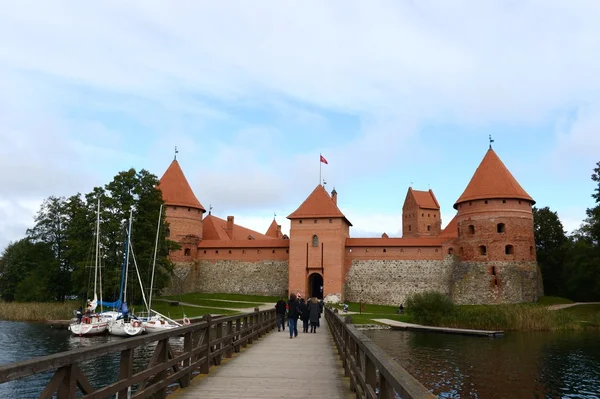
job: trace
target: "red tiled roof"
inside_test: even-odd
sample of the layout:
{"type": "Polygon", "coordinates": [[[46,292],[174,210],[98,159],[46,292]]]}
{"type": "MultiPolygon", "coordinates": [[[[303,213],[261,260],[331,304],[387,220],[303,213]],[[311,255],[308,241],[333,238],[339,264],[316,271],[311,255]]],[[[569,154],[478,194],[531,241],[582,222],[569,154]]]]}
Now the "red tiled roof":
{"type": "Polygon", "coordinates": [[[454,238],[458,237],[458,223],[457,218],[455,215],[453,218],[440,234],[439,238],[454,238]]]}
{"type": "Polygon", "coordinates": [[[453,206],[456,210],[459,203],[474,200],[504,198],[521,199],[531,201],[534,205],[535,202],[525,191],[506,167],[495,152],[490,148],[487,152],[463,193],[453,206]]]}
{"type": "Polygon", "coordinates": [[[419,208],[426,209],[432,209],[439,210],[440,208],[439,204],[432,190],[424,191],[413,190],[412,188],[409,188],[409,191],[412,192],[414,198],[419,208]]]}
{"type": "Polygon", "coordinates": [[[227,233],[227,221],[212,215],[208,215],[203,220],[203,241],[210,240],[233,241],[240,240],[252,241],[247,237],[252,236],[253,240],[273,240],[273,238],[255,231],[233,223],[232,235],[231,239],[227,233]]]}
{"type": "Polygon", "coordinates": [[[244,240],[207,240],[209,241],[202,240],[198,245],[198,249],[215,248],[288,248],[289,246],[290,240],[284,239],[270,239],[244,240]]]}
{"type": "Polygon", "coordinates": [[[441,246],[445,240],[437,237],[424,237],[420,238],[350,238],[346,239],[346,247],[430,247],[441,246]]]}
{"type": "Polygon", "coordinates": [[[277,223],[275,219],[274,218],[268,229],[265,235],[274,238],[281,238],[284,236],[281,232],[280,227],[277,223]]]}
{"type": "Polygon", "coordinates": [[[170,165],[161,178],[157,187],[162,191],[162,197],[166,205],[182,206],[199,209],[205,212],[205,209],[198,200],[193,192],[178,162],[175,159],[170,165]]]}
{"type": "Polygon", "coordinates": [[[290,219],[311,218],[344,218],[351,227],[352,225],[340,210],[330,196],[320,183],[300,206],[291,214],[286,218],[290,219]]]}

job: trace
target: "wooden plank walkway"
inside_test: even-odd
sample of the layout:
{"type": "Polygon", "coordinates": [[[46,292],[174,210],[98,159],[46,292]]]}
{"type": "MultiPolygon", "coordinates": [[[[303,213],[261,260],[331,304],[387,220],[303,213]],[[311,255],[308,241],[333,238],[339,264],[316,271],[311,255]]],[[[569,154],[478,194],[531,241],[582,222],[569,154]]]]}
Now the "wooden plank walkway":
{"type": "Polygon", "coordinates": [[[494,337],[500,337],[504,335],[504,331],[495,331],[481,330],[467,329],[443,327],[426,326],[402,322],[389,319],[373,319],[373,321],[388,325],[395,329],[428,332],[433,332],[468,335],[494,337]]]}
{"type": "Polygon", "coordinates": [[[211,368],[208,375],[200,375],[195,377],[188,388],[176,390],[169,398],[176,399],[209,398],[340,398],[346,399],[352,397],[348,378],[344,378],[341,362],[323,316],[316,334],[304,333],[300,322],[299,336],[290,340],[288,328],[280,333],[274,330],[254,343],[231,359],[225,359],[220,366],[211,368]]]}

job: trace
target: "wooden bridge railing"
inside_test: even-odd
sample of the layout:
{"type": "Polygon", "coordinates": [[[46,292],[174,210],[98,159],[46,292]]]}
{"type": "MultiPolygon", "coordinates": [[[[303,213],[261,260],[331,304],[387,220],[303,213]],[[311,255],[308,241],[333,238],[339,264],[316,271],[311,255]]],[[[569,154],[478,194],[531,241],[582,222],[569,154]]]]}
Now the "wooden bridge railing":
{"type": "Polygon", "coordinates": [[[379,399],[393,399],[399,397],[403,399],[433,399],[437,398],[386,353],[375,344],[352,324],[350,316],[343,319],[335,312],[326,307],[325,316],[339,353],[342,360],[345,376],[350,378],[350,387],[356,394],[358,398],[379,399]]]}
{"type": "Polygon", "coordinates": [[[214,318],[207,314],[202,321],[167,331],[123,339],[108,343],[35,358],[25,361],[0,366],[0,384],[37,374],[55,371],[54,375],[39,396],[40,399],[51,399],[56,392],[58,399],[75,399],[78,387],[86,399],[109,398],[117,394],[119,398],[161,398],[166,398],[168,386],[177,382],[181,388],[187,387],[194,374],[208,374],[210,366],[221,364],[222,358],[230,358],[233,354],[274,328],[276,324],[275,309],[245,314],[214,318]],[[113,353],[120,353],[119,380],[102,387],[93,387],[79,366],[81,362],[92,360],[113,353]],[[153,342],[157,343],[153,355],[146,366],[140,370],[134,370],[134,350],[153,342]],[[170,343],[170,339],[181,339],[183,336],[183,350],[175,350],[170,343]]]}

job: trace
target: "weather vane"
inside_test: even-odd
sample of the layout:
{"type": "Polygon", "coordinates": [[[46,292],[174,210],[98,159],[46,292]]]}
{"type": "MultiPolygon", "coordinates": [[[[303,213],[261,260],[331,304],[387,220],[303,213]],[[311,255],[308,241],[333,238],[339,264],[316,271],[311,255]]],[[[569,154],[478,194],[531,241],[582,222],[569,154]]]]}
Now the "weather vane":
{"type": "Polygon", "coordinates": [[[276,218],[276,213],[274,211],[274,221],[276,218]]]}
{"type": "Polygon", "coordinates": [[[176,160],[177,155],[178,151],[177,146],[175,146],[174,156],[174,160],[176,160]]]}
{"type": "Polygon", "coordinates": [[[209,205],[209,215],[211,215],[211,212],[213,208],[212,205],[209,205]]]}
{"type": "Polygon", "coordinates": [[[490,145],[489,143],[489,148],[492,149],[492,144],[494,141],[492,138],[491,134],[489,135],[489,139],[490,145]]]}

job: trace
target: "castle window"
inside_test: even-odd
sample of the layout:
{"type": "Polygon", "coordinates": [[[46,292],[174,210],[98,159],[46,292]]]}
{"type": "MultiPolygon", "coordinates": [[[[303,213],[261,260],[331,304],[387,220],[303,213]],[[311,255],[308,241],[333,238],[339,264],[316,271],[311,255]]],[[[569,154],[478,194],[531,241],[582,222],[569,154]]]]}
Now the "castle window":
{"type": "Polygon", "coordinates": [[[430,214],[428,214],[428,217],[430,217],[430,214]]]}
{"type": "Polygon", "coordinates": [[[329,223],[332,223],[333,221],[331,217],[329,220],[329,223]]]}
{"type": "Polygon", "coordinates": [[[431,227],[430,225],[427,225],[427,231],[430,231],[431,227]]]}
{"type": "Polygon", "coordinates": [[[436,218],[436,214],[434,214],[433,217],[436,218]]]}
{"type": "Polygon", "coordinates": [[[519,200],[518,203],[521,204],[521,200],[519,200]]]}
{"type": "Polygon", "coordinates": [[[530,246],[530,255],[534,256],[532,255],[534,255],[534,247],[532,246],[530,246]]]}
{"type": "Polygon", "coordinates": [[[191,210],[191,208],[188,208],[188,212],[192,211],[191,210]]]}
{"type": "Polygon", "coordinates": [[[286,249],[286,254],[289,253],[289,249],[286,249]]]}
{"type": "Polygon", "coordinates": [[[453,255],[453,248],[449,248],[448,250],[448,254],[451,255],[453,255]]]}
{"type": "Polygon", "coordinates": [[[403,247],[400,251],[400,252],[404,252],[404,251],[403,247]]]}
{"type": "Polygon", "coordinates": [[[215,254],[218,254],[220,252],[217,250],[215,250],[215,254]]]}
{"type": "Polygon", "coordinates": [[[259,249],[258,248],[257,253],[261,253],[261,250],[259,249]]]}
{"type": "Polygon", "coordinates": [[[352,248],[350,248],[349,251],[349,253],[352,253],[352,248]]]}
{"type": "Polygon", "coordinates": [[[497,232],[500,233],[504,233],[505,231],[505,224],[503,223],[498,223],[497,226],[497,232]]]}
{"type": "Polygon", "coordinates": [[[483,202],[486,204],[488,204],[488,201],[486,200],[483,202]]]}
{"type": "Polygon", "coordinates": [[[506,255],[510,255],[514,254],[514,249],[513,245],[506,245],[505,248],[505,253],[506,255]]]}
{"type": "Polygon", "coordinates": [[[366,247],[365,252],[369,252],[369,249],[367,248],[366,247]]]}
{"type": "Polygon", "coordinates": [[[205,254],[208,252],[205,250],[202,252],[205,254]]]}
{"type": "Polygon", "coordinates": [[[495,276],[496,274],[496,268],[497,267],[493,266],[491,268],[491,274],[495,276]]]}
{"type": "Polygon", "coordinates": [[[242,254],[245,254],[246,252],[246,251],[244,248],[242,251],[242,254]]]}
{"type": "Polygon", "coordinates": [[[469,203],[469,206],[473,205],[472,204],[471,200],[469,203]]]}
{"type": "Polygon", "coordinates": [[[272,250],[272,253],[275,254],[275,250],[272,250]]]}
{"type": "Polygon", "coordinates": [[[383,251],[385,253],[388,251],[384,248],[383,251]]]}
{"type": "Polygon", "coordinates": [[[410,233],[411,229],[411,225],[408,225],[408,230],[410,233]]]}
{"type": "Polygon", "coordinates": [[[469,225],[468,227],[470,235],[471,234],[475,234],[475,229],[474,225],[469,225]]]}
{"type": "Polygon", "coordinates": [[[319,240],[317,235],[313,235],[312,240],[312,246],[314,247],[318,247],[319,245],[319,240]]]}
{"type": "Polygon", "coordinates": [[[191,255],[191,251],[190,248],[185,248],[184,252],[184,256],[189,256],[191,255]]]}
{"type": "Polygon", "coordinates": [[[227,252],[230,254],[232,254],[232,251],[230,250],[227,252]]]}
{"type": "Polygon", "coordinates": [[[315,219],[314,221],[315,225],[317,223],[317,219],[315,219]]]}
{"type": "Polygon", "coordinates": [[[422,217],[424,217],[424,213],[422,213],[422,217]]]}
{"type": "Polygon", "coordinates": [[[303,222],[301,218],[299,221],[299,224],[302,224],[303,222]]]}
{"type": "Polygon", "coordinates": [[[505,205],[506,201],[507,200],[502,200],[502,204],[503,202],[505,205]]]}
{"type": "Polygon", "coordinates": [[[487,250],[486,246],[482,245],[480,246],[479,247],[479,251],[480,255],[484,256],[487,255],[487,250]]]}
{"type": "Polygon", "coordinates": [[[175,206],[173,206],[173,210],[176,210],[178,208],[175,206]]]}

